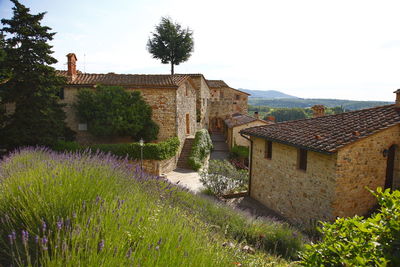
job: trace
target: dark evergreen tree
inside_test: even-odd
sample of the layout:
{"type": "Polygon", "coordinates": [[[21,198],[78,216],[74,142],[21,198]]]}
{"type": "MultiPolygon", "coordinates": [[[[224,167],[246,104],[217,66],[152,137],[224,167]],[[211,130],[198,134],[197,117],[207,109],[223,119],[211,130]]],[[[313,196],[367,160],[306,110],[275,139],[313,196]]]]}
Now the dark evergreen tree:
{"type": "Polygon", "coordinates": [[[155,27],[155,31],[152,35],[152,38],[149,38],[147,45],[148,51],[152,54],[154,58],[160,59],[163,64],[167,64],[170,63],[171,67],[171,74],[174,74],[174,65],[178,65],[183,62],[187,61],[190,57],[193,51],[194,47],[193,36],[192,38],[193,32],[188,28],[183,30],[181,24],[173,23],[170,18],[162,17],[160,24],[155,27]]]}
{"type": "Polygon", "coordinates": [[[0,98],[3,103],[15,103],[15,112],[6,116],[5,121],[1,127],[1,145],[11,148],[23,145],[51,145],[61,138],[71,139],[72,131],[67,128],[65,122],[65,115],[57,95],[61,88],[65,83],[65,79],[56,75],[56,70],[50,66],[58,61],[51,56],[53,52],[48,42],[52,40],[55,33],[49,32],[52,28],[40,25],[45,13],[40,13],[35,15],[29,14],[30,10],[16,0],[10,0],[14,3],[12,19],[1,19],[3,26],[0,32],[5,33],[4,46],[5,57],[2,67],[10,73],[10,77],[0,84],[0,98]]]}

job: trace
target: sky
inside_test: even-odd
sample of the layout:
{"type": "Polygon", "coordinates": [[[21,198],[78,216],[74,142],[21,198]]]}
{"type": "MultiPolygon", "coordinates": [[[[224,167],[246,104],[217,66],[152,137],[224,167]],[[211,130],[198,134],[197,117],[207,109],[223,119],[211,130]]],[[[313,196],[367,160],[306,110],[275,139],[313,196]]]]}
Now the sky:
{"type": "MultiPolygon", "coordinates": [[[[19,0],[31,9],[31,13],[47,12],[42,24],[50,27],[57,33],[52,41],[54,56],[59,62],[53,67],[66,70],[66,54],[73,52],[78,58],[77,69],[89,73],[169,74],[170,66],[152,58],[146,49],[146,44],[154,28],[163,16],[168,16],[183,26],[192,29],[194,38],[194,52],[189,60],[175,67],[175,73],[202,73],[206,78],[224,80],[230,87],[257,90],[276,90],[303,98],[324,98],[395,101],[394,91],[400,87],[400,1],[374,0],[246,0],[205,0],[199,1],[178,0],[19,0]]],[[[13,4],[8,0],[0,0],[0,18],[11,18],[13,4]]]]}

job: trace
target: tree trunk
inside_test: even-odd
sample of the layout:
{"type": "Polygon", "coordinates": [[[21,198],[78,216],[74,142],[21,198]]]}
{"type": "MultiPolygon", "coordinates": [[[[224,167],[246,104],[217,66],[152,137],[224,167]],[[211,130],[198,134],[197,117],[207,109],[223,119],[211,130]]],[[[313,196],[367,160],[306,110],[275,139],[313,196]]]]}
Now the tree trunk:
{"type": "Polygon", "coordinates": [[[174,73],[174,65],[172,60],[171,62],[171,75],[175,74],[174,73]]]}

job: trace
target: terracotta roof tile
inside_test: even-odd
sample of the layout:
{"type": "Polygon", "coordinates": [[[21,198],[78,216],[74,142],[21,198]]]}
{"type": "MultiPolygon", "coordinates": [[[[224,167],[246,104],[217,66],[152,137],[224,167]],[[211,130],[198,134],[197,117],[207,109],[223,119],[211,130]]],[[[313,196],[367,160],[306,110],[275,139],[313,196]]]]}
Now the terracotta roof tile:
{"type": "Polygon", "coordinates": [[[392,105],[386,105],[372,108],[315,118],[284,122],[263,126],[248,128],[241,131],[241,133],[252,136],[264,138],[269,140],[300,147],[314,151],[325,153],[333,153],[346,145],[368,136],[381,130],[400,124],[400,109],[392,105]]]}
{"type": "Polygon", "coordinates": [[[267,124],[271,123],[263,120],[261,120],[245,114],[236,113],[232,115],[232,118],[229,118],[225,120],[225,124],[226,124],[228,128],[232,128],[238,126],[248,123],[256,121],[261,121],[266,123],[267,124]]]}
{"type": "Polygon", "coordinates": [[[148,87],[175,88],[180,86],[184,82],[191,76],[178,74],[172,75],[155,75],[133,74],[117,74],[113,73],[101,74],[91,74],[78,72],[74,79],[69,78],[66,71],[57,71],[58,75],[64,76],[68,78],[68,84],[80,86],[100,84],[105,85],[114,85],[136,87],[148,87]]]}
{"type": "Polygon", "coordinates": [[[220,80],[207,80],[207,82],[210,88],[216,88],[229,87],[224,81],[220,80]]]}

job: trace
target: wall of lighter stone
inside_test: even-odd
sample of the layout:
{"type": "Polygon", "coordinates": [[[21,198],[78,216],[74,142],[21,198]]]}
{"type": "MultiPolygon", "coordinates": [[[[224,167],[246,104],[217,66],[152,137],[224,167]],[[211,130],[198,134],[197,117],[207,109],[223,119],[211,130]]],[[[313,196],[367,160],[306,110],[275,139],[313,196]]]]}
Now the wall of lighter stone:
{"type": "MultiPolygon", "coordinates": [[[[388,148],[394,144],[400,145],[400,126],[396,125],[366,138],[362,139],[339,150],[338,155],[337,170],[338,176],[336,188],[336,199],[334,203],[334,215],[343,217],[366,214],[376,203],[375,197],[366,190],[366,186],[374,191],[378,187],[384,187],[386,178],[387,158],[383,156],[383,150],[388,148]]],[[[400,176],[399,167],[400,169],[398,158],[394,173],[395,179],[395,184],[399,184],[400,176]]],[[[399,154],[399,149],[396,150],[397,154],[399,154]]]]}
{"type": "Polygon", "coordinates": [[[194,135],[196,130],[196,91],[188,82],[181,85],[176,91],[176,96],[177,102],[176,109],[177,119],[176,123],[177,127],[177,135],[182,145],[183,145],[185,139],[188,134],[186,132],[186,114],[189,114],[189,125],[190,131],[189,135],[194,135]],[[188,94],[186,97],[186,87],[188,90],[188,94]]]}
{"type": "Polygon", "coordinates": [[[200,93],[201,101],[201,124],[202,128],[207,129],[209,125],[209,107],[208,107],[210,100],[209,102],[210,96],[210,90],[204,78],[202,76],[201,78],[201,91],[200,89],[201,95],[200,93]]]}
{"type": "Polygon", "coordinates": [[[308,154],[308,160],[307,171],[297,170],[297,148],[290,146],[277,143],[274,142],[272,146],[272,159],[264,159],[265,139],[252,137],[253,143],[251,189],[250,195],[268,207],[274,210],[290,220],[299,223],[308,224],[314,220],[329,220],[334,219],[332,211],[332,203],[334,199],[336,154],[332,155],[327,155],[309,151],[308,154]]]}
{"type": "MultiPolygon", "coordinates": [[[[152,110],[152,117],[153,121],[159,125],[159,132],[157,140],[159,141],[163,141],[169,138],[177,135],[176,118],[177,117],[176,110],[177,101],[176,96],[176,89],[165,89],[167,88],[153,89],[147,88],[145,89],[139,89],[145,101],[151,106],[152,110]]],[[[136,89],[128,89],[131,90],[138,90],[136,89]]]]}
{"type": "Polygon", "coordinates": [[[250,142],[246,139],[240,135],[240,131],[247,128],[258,126],[266,125],[268,123],[261,121],[255,121],[253,122],[252,122],[234,127],[233,126],[232,132],[233,136],[232,140],[232,144],[230,144],[230,148],[232,148],[234,145],[250,147],[250,142]]]}
{"type": "MultiPolygon", "coordinates": [[[[155,175],[159,176],[172,171],[176,168],[176,161],[177,161],[176,157],[172,157],[172,158],[164,160],[143,160],[143,168],[144,172],[154,175],[155,175]]],[[[141,162],[139,161],[141,160],[135,160],[129,162],[133,164],[134,165],[140,167],[141,162]]]]}

